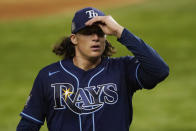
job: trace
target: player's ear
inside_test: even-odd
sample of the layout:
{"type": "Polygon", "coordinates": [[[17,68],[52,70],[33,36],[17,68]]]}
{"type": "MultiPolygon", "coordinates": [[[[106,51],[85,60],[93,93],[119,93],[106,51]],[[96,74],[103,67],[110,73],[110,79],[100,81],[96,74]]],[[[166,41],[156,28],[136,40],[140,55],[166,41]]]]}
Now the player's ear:
{"type": "Polygon", "coordinates": [[[75,45],[77,45],[78,41],[77,40],[76,34],[71,34],[70,38],[72,43],[75,45]]]}

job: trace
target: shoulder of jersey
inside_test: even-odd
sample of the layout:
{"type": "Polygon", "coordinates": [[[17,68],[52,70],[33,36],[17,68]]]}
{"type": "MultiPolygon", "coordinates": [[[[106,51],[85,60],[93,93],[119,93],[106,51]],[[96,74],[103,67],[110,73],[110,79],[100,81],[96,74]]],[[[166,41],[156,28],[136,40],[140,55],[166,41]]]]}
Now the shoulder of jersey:
{"type": "Polygon", "coordinates": [[[39,74],[43,75],[41,76],[46,76],[50,77],[54,75],[59,73],[61,71],[60,68],[59,62],[59,61],[46,66],[40,70],[39,74]]]}

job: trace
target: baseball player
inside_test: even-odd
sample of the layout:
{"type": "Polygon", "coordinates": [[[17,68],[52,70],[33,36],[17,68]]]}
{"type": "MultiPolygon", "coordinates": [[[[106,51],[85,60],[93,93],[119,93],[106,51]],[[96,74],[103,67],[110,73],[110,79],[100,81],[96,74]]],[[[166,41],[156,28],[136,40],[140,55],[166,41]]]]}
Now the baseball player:
{"type": "Polygon", "coordinates": [[[152,89],[160,82],[164,80],[169,75],[169,69],[167,65],[154,49],[153,49],[143,41],[128,30],[116,22],[111,16],[107,16],[100,10],[90,7],[77,11],[72,21],[72,26],[71,35],[67,37],[59,44],[54,47],[53,52],[64,58],[60,61],[52,64],[42,69],[37,76],[27,102],[23,110],[20,114],[22,117],[17,127],[17,131],[38,131],[46,119],[48,130],[53,131],[128,131],[132,120],[132,95],[138,90],[143,89],[152,89]],[[106,35],[112,35],[116,37],[118,42],[127,47],[134,55],[116,58],[109,58],[114,52],[114,48],[106,39],[106,35]]]}

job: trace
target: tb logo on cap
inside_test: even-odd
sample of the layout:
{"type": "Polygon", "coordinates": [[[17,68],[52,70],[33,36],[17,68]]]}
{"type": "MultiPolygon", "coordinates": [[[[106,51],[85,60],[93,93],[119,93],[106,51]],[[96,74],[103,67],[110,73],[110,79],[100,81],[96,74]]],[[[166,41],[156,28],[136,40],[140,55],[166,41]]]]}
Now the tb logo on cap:
{"type": "Polygon", "coordinates": [[[90,16],[87,18],[94,18],[92,17],[98,16],[98,12],[97,14],[94,10],[90,10],[86,11],[86,15],[87,14],[90,16]]]}

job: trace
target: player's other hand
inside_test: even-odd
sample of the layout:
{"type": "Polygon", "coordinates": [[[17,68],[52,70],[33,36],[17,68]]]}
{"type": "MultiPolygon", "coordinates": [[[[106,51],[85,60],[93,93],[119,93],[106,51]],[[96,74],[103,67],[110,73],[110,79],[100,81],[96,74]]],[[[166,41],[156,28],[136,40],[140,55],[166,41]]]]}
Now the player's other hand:
{"type": "Polygon", "coordinates": [[[85,26],[90,26],[94,24],[97,24],[102,30],[106,35],[113,35],[117,37],[118,38],[120,38],[123,31],[124,27],[123,27],[116,22],[112,17],[113,16],[97,16],[93,18],[85,23],[87,25],[85,26]]]}

